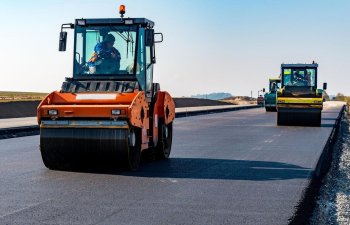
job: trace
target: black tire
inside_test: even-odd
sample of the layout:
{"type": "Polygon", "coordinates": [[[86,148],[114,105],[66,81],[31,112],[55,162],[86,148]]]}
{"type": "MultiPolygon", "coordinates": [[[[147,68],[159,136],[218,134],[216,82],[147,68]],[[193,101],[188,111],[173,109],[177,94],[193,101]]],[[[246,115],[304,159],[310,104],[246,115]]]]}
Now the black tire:
{"type": "Polygon", "coordinates": [[[128,149],[126,167],[127,169],[132,171],[136,171],[139,167],[141,159],[141,145],[142,141],[141,130],[140,128],[136,128],[132,127],[129,132],[129,136],[128,141],[129,145],[128,149]],[[135,137],[135,141],[134,139],[135,137]]]}
{"type": "Polygon", "coordinates": [[[162,121],[159,121],[158,136],[158,143],[155,149],[156,157],[158,159],[165,159],[169,158],[171,151],[172,141],[173,127],[172,123],[171,123],[167,125],[162,121]]]}

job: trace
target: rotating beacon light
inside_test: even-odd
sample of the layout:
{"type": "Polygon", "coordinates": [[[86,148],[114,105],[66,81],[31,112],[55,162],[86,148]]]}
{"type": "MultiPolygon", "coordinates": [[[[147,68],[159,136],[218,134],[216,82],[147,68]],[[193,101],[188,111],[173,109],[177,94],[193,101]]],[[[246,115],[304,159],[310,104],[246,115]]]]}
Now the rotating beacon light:
{"type": "Polygon", "coordinates": [[[126,11],[126,9],[125,5],[120,5],[119,7],[119,11],[121,18],[124,18],[124,15],[126,11]]]}

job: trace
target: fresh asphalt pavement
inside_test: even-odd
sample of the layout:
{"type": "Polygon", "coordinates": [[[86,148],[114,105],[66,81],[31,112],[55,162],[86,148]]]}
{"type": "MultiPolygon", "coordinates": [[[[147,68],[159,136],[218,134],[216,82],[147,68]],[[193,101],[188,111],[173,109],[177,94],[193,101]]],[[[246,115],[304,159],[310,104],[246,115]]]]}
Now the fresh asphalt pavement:
{"type": "Polygon", "coordinates": [[[65,172],[48,170],[42,163],[38,148],[40,136],[33,136],[0,140],[0,224],[151,224],[276,224],[286,224],[292,216],[319,158],[341,108],[338,103],[327,107],[323,114],[323,125],[319,127],[276,127],[276,113],[267,113],[261,108],[176,119],[174,126],[174,134],[172,154],[170,160],[143,163],[138,172],[121,172],[110,173],[98,171],[65,172]]]}

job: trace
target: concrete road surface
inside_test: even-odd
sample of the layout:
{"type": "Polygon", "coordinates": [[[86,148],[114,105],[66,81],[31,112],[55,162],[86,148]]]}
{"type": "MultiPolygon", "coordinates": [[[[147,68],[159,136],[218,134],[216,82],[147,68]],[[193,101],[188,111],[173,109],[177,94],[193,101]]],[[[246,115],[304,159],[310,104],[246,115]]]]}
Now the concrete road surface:
{"type": "Polygon", "coordinates": [[[341,104],[335,103],[326,108],[323,114],[323,127],[276,127],[276,113],[266,113],[263,108],[222,113],[177,119],[174,125],[173,151],[169,160],[143,164],[138,172],[99,173],[99,171],[87,172],[69,172],[51,171],[45,168],[41,160],[38,148],[39,137],[35,136],[0,140],[0,224],[134,224],[240,224],[257,224],[276,225],[287,224],[306,186],[341,108],[341,104]]]}

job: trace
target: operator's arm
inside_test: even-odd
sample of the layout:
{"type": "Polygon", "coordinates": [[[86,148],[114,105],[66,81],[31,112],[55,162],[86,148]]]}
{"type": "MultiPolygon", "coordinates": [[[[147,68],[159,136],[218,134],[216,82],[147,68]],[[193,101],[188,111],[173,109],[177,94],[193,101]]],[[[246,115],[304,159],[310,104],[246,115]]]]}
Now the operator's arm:
{"type": "Polygon", "coordinates": [[[99,58],[108,58],[112,57],[112,51],[110,50],[106,50],[106,48],[104,47],[102,42],[97,44],[96,45],[94,49],[95,53],[97,54],[99,58]]]}

